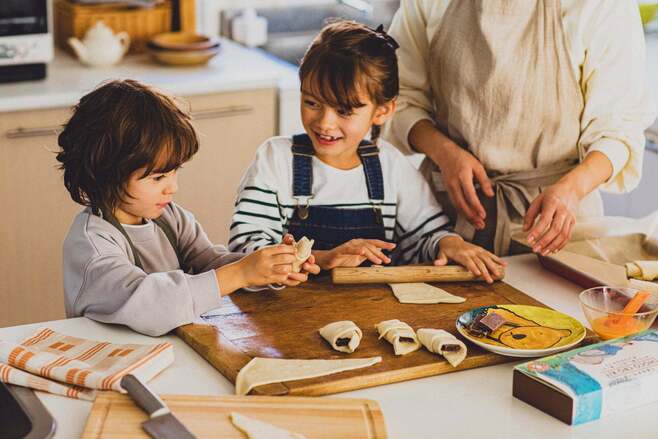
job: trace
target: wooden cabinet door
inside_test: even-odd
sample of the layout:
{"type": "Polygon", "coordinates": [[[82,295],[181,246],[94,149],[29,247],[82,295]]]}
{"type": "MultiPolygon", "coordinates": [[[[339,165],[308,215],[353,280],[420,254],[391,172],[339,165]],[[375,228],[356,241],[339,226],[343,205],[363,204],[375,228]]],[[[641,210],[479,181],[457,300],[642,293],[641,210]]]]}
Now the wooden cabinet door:
{"type": "Polygon", "coordinates": [[[55,157],[57,149],[57,133],[70,114],[68,109],[47,110],[6,113],[0,113],[0,198],[3,207],[0,219],[0,326],[6,326],[65,318],[62,276],[62,246],[65,235],[75,214],[83,208],[72,201],[63,184],[63,177],[55,157]]]}
{"type": "Polygon", "coordinates": [[[263,89],[245,92],[197,96],[188,98],[194,119],[194,124],[200,139],[200,147],[198,152],[182,169],[179,174],[179,190],[173,199],[179,204],[193,213],[213,242],[226,244],[238,185],[244,173],[252,160],[259,145],[277,132],[276,89],[263,89]]]}

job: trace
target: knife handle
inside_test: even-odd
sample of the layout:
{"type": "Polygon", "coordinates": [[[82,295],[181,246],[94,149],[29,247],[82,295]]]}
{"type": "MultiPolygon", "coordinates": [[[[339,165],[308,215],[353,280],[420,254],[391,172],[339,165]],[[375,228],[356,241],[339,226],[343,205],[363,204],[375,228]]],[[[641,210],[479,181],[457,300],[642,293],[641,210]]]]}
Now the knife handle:
{"type": "Polygon", "coordinates": [[[170,413],[169,409],[160,398],[136,377],[134,375],[128,374],[123,377],[121,381],[121,387],[126,390],[137,405],[149,414],[150,418],[170,413]]]}

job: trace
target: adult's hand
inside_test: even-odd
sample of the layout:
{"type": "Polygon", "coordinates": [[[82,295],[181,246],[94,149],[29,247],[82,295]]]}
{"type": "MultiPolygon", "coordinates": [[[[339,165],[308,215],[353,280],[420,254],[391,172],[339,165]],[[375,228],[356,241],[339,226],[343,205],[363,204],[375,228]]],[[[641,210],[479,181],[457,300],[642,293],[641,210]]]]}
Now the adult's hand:
{"type": "Polygon", "coordinates": [[[612,164],[605,154],[598,151],[591,151],[582,162],[557,182],[541,193],[531,204],[524,218],[524,231],[528,232],[527,239],[534,252],[545,255],[562,249],[568,242],[571,237],[576,220],[576,215],[580,201],[600,185],[611,177],[613,170],[612,164]]]}
{"type": "Polygon", "coordinates": [[[413,127],[409,135],[409,141],[418,151],[427,155],[441,170],[443,182],[451,201],[459,213],[463,214],[476,229],[483,229],[485,224],[486,212],[479,199],[475,187],[475,180],[479,183],[485,195],[489,197],[495,196],[492,185],[483,166],[475,156],[457,145],[435,128],[429,120],[421,120],[413,127]]]}
{"type": "Polygon", "coordinates": [[[580,200],[575,191],[567,184],[558,182],[545,190],[532,202],[524,218],[524,231],[528,232],[527,240],[532,247],[533,252],[545,255],[562,249],[568,242],[571,237],[576,220],[576,214],[580,200]]]}

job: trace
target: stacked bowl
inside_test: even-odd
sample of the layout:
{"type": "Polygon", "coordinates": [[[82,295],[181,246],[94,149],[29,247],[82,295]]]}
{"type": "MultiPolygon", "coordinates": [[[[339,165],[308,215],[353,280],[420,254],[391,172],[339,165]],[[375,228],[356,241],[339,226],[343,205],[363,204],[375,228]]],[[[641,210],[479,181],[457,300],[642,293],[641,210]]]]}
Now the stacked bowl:
{"type": "Polygon", "coordinates": [[[148,41],[147,46],[148,51],[155,60],[163,64],[180,66],[205,64],[219,52],[220,46],[220,42],[216,39],[198,34],[186,32],[170,32],[159,34],[154,36],[148,41]]]}

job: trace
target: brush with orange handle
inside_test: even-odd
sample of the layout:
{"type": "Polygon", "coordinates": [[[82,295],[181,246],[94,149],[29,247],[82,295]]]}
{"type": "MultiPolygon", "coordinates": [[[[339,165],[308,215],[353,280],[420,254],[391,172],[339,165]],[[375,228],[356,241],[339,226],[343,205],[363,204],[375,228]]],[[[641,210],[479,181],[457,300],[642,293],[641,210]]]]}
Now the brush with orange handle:
{"type": "Polygon", "coordinates": [[[638,312],[642,306],[651,295],[651,293],[647,291],[638,291],[629,302],[628,302],[619,315],[612,316],[607,319],[605,323],[606,326],[624,326],[629,324],[633,319],[632,315],[638,312]]]}

